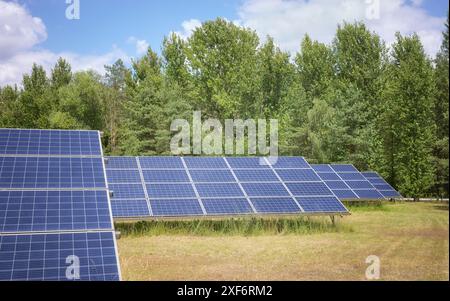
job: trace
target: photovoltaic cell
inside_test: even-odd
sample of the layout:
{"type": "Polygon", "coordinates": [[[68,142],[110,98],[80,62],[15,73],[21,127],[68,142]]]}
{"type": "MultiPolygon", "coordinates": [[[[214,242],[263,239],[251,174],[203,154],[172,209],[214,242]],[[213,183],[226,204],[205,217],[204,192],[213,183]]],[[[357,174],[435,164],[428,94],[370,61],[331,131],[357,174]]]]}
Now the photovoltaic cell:
{"type": "Polygon", "coordinates": [[[271,165],[275,168],[311,168],[303,157],[277,157],[276,161],[275,162],[271,162],[271,165]]]}
{"type": "Polygon", "coordinates": [[[329,188],[333,190],[338,189],[349,189],[349,187],[344,183],[346,182],[340,181],[325,181],[325,183],[329,188]]]}
{"type": "Polygon", "coordinates": [[[326,181],[341,181],[342,183],[342,179],[337,175],[339,174],[333,173],[318,173],[319,177],[323,180],[326,181]]]}
{"type": "Polygon", "coordinates": [[[54,130],[28,130],[0,129],[0,155],[55,155],[84,156],[101,156],[101,149],[99,137],[99,132],[95,131],[76,131],[54,130]]]}
{"type": "Polygon", "coordinates": [[[226,170],[189,170],[190,174],[194,182],[236,182],[236,181],[231,172],[232,171],[226,170]]]}
{"type": "Polygon", "coordinates": [[[279,182],[278,178],[272,170],[273,169],[269,169],[265,168],[267,169],[242,169],[234,170],[234,172],[236,176],[240,182],[279,182]]]}
{"type": "Polygon", "coordinates": [[[316,172],[321,173],[334,173],[334,170],[329,166],[331,165],[325,164],[311,164],[311,166],[316,172]]]}
{"type": "Polygon", "coordinates": [[[286,184],[289,189],[294,196],[332,196],[333,194],[327,186],[322,182],[311,182],[309,183],[288,183],[286,184]]]}
{"type": "Polygon", "coordinates": [[[373,189],[366,189],[368,190],[362,189],[364,190],[354,190],[355,194],[357,194],[358,197],[362,199],[380,199],[384,198],[382,194],[380,194],[377,190],[373,189]]]}
{"type": "Polygon", "coordinates": [[[324,212],[328,213],[339,212],[343,212],[347,211],[346,209],[338,199],[334,197],[311,197],[303,198],[297,197],[296,199],[305,212],[324,212]]]}
{"type": "Polygon", "coordinates": [[[203,215],[203,212],[199,203],[197,199],[168,199],[162,200],[154,199],[156,200],[151,199],[150,202],[154,217],[155,216],[180,216],[199,215],[203,215]]]}
{"type": "Polygon", "coordinates": [[[358,197],[352,190],[348,189],[335,189],[337,190],[332,189],[333,193],[340,199],[358,199],[358,197]]]}
{"type": "Polygon", "coordinates": [[[189,178],[187,174],[184,170],[143,170],[142,172],[146,183],[157,183],[164,182],[168,183],[181,182],[189,182],[189,178]]]}
{"type": "Polygon", "coordinates": [[[147,192],[150,198],[150,199],[167,198],[195,198],[196,195],[191,184],[146,184],[147,192]]]}
{"type": "Polygon", "coordinates": [[[354,190],[359,189],[374,189],[373,185],[368,182],[367,180],[362,180],[364,181],[346,181],[346,183],[350,188],[354,190]]]}
{"type": "Polygon", "coordinates": [[[200,196],[205,198],[224,197],[243,197],[244,195],[240,188],[238,184],[234,183],[208,183],[202,184],[204,183],[198,184],[196,182],[195,186],[200,196]]]}
{"type": "Polygon", "coordinates": [[[360,180],[364,181],[366,180],[362,174],[358,172],[359,173],[353,173],[347,172],[349,173],[338,173],[338,174],[344,181],[349,180],[360,180]]]}
{"type": "Polygon", "coordinates": [[[186,164],[189,169],[220,169],[227,168],[227,165],[224,159],[225,158],[219,157],[184,157],[184,160],[186,164]]]}
{"type": "Polygon", "coordinates": [[[363,172],[362,174],[385,198],[402,198],[401,194],[397,191],[376,172],[363,172]]]}
{"type": "Polygon", "coordinates": [[[143,169],[184,169],[184,166],[182,162],[180,157],[139,157],[140,164],[143,169]]]}
{"type": "Polygon", "coordinates": [[[107,169],[106,171],[108,183],[140,183],[141,181],[140,175],[138,170],[111,170],[107,169]]]}
{"type": "Polygon", "coordinates": [[[353,165],[349,164],[332,164],[330,165],[333,170],[338,173],[343,172],[354,172],[358,173],[359,172],[353,165]]]}
{"type": "Polygon", "coordinates": [[[136,158],[134,157],[107,157],[107,160],[106,169],[133,169],[137,170],[138,166],[137,165],[136,158]]]}
{"type": "Polygon", "coordinates": [[[12,232],[47,231],[57,231],[99,229],[108,229],[112,228],[111,219],[106,191],[0,191],[0,233],[12,232]]]}
{"type": "Polygon", "coordinates": [[[224,214],[224,215],[231,214],[244,214],[253,213],[251,206],[245,198],[240,198],[238,199],[202,199],[202,202],[205,208],[207,214],[215,215],[224,214]]]}
{"type": "Polygon", "coordinates": [[[112,192],[113,190],[113,195],[112,199],[141,199],[145,198],[145,193],[142,184],[109,184],[109,188],[112,192]]]}
{"type": "Polygon", "coordinates": [[[261,196],[261,197],[268,196],[276,196],[278,197],[289,196],[289,193],[281,183],[242,183],[242,187],[246,192],[248,196],[252,197],[256,197],[261,196]]]}
{"type": "Polygon", "coordinates": [[[263,163],[267,162],[261,158],[253,157],[227,157],[226,159],[233,170],[234,169],[251,169],[264,168],[268,168],[268,164],[260,164],[263,163]]]}
{"type": "Polygon", "coordinates": [[[322,181],[312,169],[277,169],[276,171],[280,177],[284,182],[294,182],[313,181],[322,181]]]}
{"type": "Polygon", "coordinates": [[[119,274],[115,249],[113,232],[90,232],[88,233],[70,233],[19,235],[0,235],[0,280],[49,280],[53,281],[78,280],[76,279],[68,279],[66,275],[66,271],[73,263],[75,255],[79,260],[79,265],[80,269],[79,280],[106,281],[119,280],[119,274]]]}
{"type": "Polygon", "coordinates": [[[297,213],[301,212],[301,210],[292,198],[252,198],[251,201],[258,213],[297,213]]]}
{"type": "Polygon", "coordinates": [[[39,188],[104,188],[106,187],[103,169],[103,163],[101,158],[66,158],[44,157],[0,157],[0,188],[15,189],[28,188],[32,189],[39,188]]]}
{"type": "Polygon", "coordinates": [[[147,201],[144,199],[140,200],[112,200],[111,203],[113,215],[115,217],[125,217],[123,218],[129,217],[133,218],[134,217],[145,217],[150,215],[148,208],[147,201]]]}

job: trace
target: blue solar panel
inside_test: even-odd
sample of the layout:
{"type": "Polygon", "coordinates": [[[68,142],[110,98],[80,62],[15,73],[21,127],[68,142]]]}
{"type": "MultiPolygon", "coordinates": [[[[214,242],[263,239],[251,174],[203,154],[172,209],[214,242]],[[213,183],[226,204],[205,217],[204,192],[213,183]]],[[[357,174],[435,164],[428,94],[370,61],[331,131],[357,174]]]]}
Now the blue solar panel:
{"type": "Polygon", "coordinates": [[[391,198],[402,197],[400,193],[395,190],[381,190],[383,191],[379,191],[383,196],[387,198],[391,198]]]}
{"type": "Polygon", "coordinates": [[[340,181],[325,181],[326,185],[331,189],[349,189],[349,187],[344,183],[346,182],[340,181]]]}
{"type": "Polygon", "coordinates": [[[190,174],[194,182],[236,182],[236,181],[231,171],[227,170],[189,170],[190,174]]]}
{"type": "Polygon", "coordinates": [[[202,157],[184,157],[184,162],[185,160],[186,166],[190,169],[219,169],[228,168],[228,167],[223,157],[212,157],[208,158],[202,157]]]}
{"type": "Polygon", "coordinates": [[[10,154],[11,155],[55,155],[84,156],[102,156],[99,136],[99,131],[75,131],[53,130],[26,130],[0,129],[0,155],[10,154]]]}
{"type": "Polygon", "coordinates": [[[277,157],[275,162],[271,162],[272,166],[275,168],[310,168],[309,164],[308,164],[304,158],[300,157],[277,157]]]}
{"type": "Polygon", "coordinates": [[[189,178],[187,174],[184,170],[144,170],[142,171],[144,178],[145,182],[149,183],[168,182],[166,183],[177,182],[190,182],[189,178]]]}
{"type": "Polygon", "coordinates": [[[42,231],[69,230],[112,229],[111,219],[106,191],[0,191],[0,233],[11,232],[42,231]]]}
{"type": "Polygon", "coordinates": [[[141,180],[140,175],[138,170],[109,170],[107,169],[106,171],[108,184],[109,183],[141,183],[141,180]]]}
{"type": "Polygon", "coordinates": [[[105,180],[103,168],[103,163],[101,158],[63,158],[41,157],[0,157],[0,188],[14,189],[31,188],[106,188],[105,180]]]}
{"type": "Polygon", "coordinates": [[[134,157],[107,157],[107,161],[106,168],[109,169],[136,169],[138,168],[136,158],[134,157]]]}
{"type": "Polygon", "coordinates": [[[348,172],[350,173],[338,173],[339,176],[344,180],[366,180],[364,176],[360,173],[352,173],[348,172]]]}
{"type": "Polygon", "coordinates": [[[277,169],[276,171],[282,180],[286,182],[293,182],[312,181],[319,181],[321,180],[317,175],[312,169],[277,169]]]}
{"type": "Polygon", "coordinates": [[[318,173],[319,176],[322,180],[327,181],[342,181],[338,174],[334,173],[318,173]]]}
{"type": "Polygon", "coordinates": [[[311,164],[311,166],[316,172],[325,173],[334,173],[334,170],[327,164],[311,164]]]}
{"type": "Polygon", "coordinates": [[[362,172],[363,175],[367,178],[378,178],[381,177],[377,174],[379,173],[373,172],[362,172]]]}
{"type": "Polygon", "coordinates": [[[234,172],[236,176],[240,182],[279,182],[279,180],[275,173],[270,169],[266,168],[268,169],[242,169],[234,170],[234,172]]]}
{"type": "Polygon", "coordinates": [[[334,171],[339,173],[340,172],[358,172],[358,171],[353,165],[349,164],[332,164],[330,165],[334,171]]]}
{"type": "Polygon", "coordinates": [[[384,198],[382,194],[380,194],[377,190],[373,189],[369,189],[365,190],[354,190],[355,194],[357,194],[359,198],[364,199],[380,199],[384,198]]]}
{"type": "Polygon", "coordinates": [[[333,197],[309,197],[305,198],[297,197],[296,199],[305,212],[321,212],[328,213],[347,212],[346,208],[345,208],[337,198],[333,197]]]}
{"type": "Polygon", "coordinates": [[[358,197],[352,190],[348,189],[340,189],[336,190],[332,189],[333,193],[340,199],[358,199],[358,197]]]}
{"type": "Polygon", "coordinates": [[[241,198],[239,199],[201,199],[207,214],[212,214],[210,215],[219,214],[244,214],[253,213],[252,208],[246,199],[241,198]]]}
{"type": "Polygon", "coordinates": [[[367,180],[362,180],[364,181],[346,181],[346,183],[350,188],[354,190],[357,189],[374,189],[373,185],[368,182],[367,180]]]}
{"type": "Polygon", "coordinates": [[[251,201],[255,208],[258,213],[297,213],[301,212],[301,210],[292,198],[252,198],[251,201]]]}
{"type": "Polygon", "coordinates": [[[197,190],[201,198],[202,197],[210,198],[219,197],[240,197],[244,196],[244,195],[240,188],[238,184],[234,183],[208,183],[206,184],[195,184],[197,190]]]}
{"type": "Polygon", "coordinates": [[[40,234],[26,235],[0,235],[0,280],[78,280],[67,278],[67,274],[74,275],[66,272],[74,265],[73,259],[75,255],[79,260],[79,280],[87,280],[103,281],[120,280],[115,249],[113,232],[106,232],[94,233],[89,233],[40,234]]]}
{"type": "Polygon", "coordinates": [[[281,183],[243,183],[242,186],[245,191],[246,191],[247,195],[252,197],[259,196],[263,197],[266,196],[276,196],[278,197],[289,196],[289,193],[281,183]]]}
{"type": "Polygon", "coordinates": [[[181,169],[185,168],[180,157],[140,157],[139,159],[141,167],[141,168],[146,169],[181,169]]]}
{"type": "Polygon", "coordinates": [[[266,164],[261,164],[262,162],[265,163],[264,159],[255,157],[227,157],[226,159],[231,167],[231,168],[236,169],[241,169],[245,168],[249,169],[262,168],[266,168],[269,166],[266,164]]]}
{"type": "Polygon", "coordinates": [[[113,199],[141,199],[145,198],[145,193],[142,184],[109,184],[109,189],[114,192],[113,193],[113,199]]]}
{"type": "Polygon", "coordinates": [[[288,183],[286,184],[289,189],[294,196],[322,196],[333,195],[333,194],[323,182],[310,182],[308,183],[288,183]]]}
{"type": "Polygon", "coordinates": [[[144,217],[150,215],[147,202],[144,198],[141,200],[112,200],[111,202],[112,212],[114,217],[144,217]]]}
{"type": "Polygon", "coordinates": [[[150,198],[158,199],[159,198],[193,198],[197,197],[191,184],[146,184],[147,192],[150,198]]]}
{"type": "Polygon", "coordinates": [[[373,184],[373,185],[377,190],[382,191],[384,190],[385,191],[393,190],[391,186],[388,184],[373,184]]]}
{"type": "Polygon", "coordinates": [[[164,200],[150,200],[152,211],[154,216],[180,216],[199,215],[203,215],[203,212],[199,203],[197,199],[168,199],[164,200]]]}

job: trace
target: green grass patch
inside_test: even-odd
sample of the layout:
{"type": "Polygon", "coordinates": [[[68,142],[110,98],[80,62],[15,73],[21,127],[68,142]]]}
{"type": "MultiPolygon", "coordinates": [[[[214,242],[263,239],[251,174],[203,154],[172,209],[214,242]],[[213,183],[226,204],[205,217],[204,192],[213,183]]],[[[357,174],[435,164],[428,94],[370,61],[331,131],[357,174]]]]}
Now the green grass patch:
{"type": "Polygon", "coordinates": [[[332,232],[349,232],[354,231],[349,227],[340,223],[338,216],[334,225],[332,224],[330,219],[325,217],[311,218],[306,217],[286,218],[254,218],[234,218],[219,220],[209,220],[205,219],[189,220],[179,220],[141,221],[133,223],[115,223],[115,229],[125,236],[141,236],[148,235],[152,236],[165,235],[182,235],[213,236],[228,235],[233,236],[237,235],[244,236],[267,235],[304,234],[310,234],[332,232]]]}
{"type": "Polygon", "coordinates": [[[347,202],[343,201],[344,204],[350,212],[361,212],[382,211],[390,211],[390,204],[387,203],[382,201],[370,202],[361,201],[357,202],[358,201],[347,202]]]}

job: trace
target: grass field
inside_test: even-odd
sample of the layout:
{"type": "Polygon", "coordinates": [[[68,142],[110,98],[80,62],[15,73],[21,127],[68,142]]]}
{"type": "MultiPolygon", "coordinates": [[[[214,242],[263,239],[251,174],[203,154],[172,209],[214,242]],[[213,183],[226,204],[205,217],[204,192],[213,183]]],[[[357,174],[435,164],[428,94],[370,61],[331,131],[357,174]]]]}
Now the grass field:
{"type": "Polygon", "coordinates": [[[267,221],[249,220],[229,222],[172,222],[134,225],[120,224],[115,226],[124,234],[118,242],[123,280],[365,280],[366,258],[370,255],[379,256],[381,263],[381,280],[449,280],[449,217],[448,204],[410,203],[397,203],[374,207],[351,207],[352,215],[339,219],[336,226],[332,226],[326,218],[306,220],[271,220],[267,221]]]}

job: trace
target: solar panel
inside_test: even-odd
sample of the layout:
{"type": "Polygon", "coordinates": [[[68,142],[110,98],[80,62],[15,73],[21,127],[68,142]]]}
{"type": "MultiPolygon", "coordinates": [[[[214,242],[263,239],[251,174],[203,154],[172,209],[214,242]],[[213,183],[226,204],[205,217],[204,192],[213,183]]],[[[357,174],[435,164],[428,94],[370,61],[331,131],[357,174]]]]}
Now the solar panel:
{"type": "Polygon", "coordinates": [[[354,172],[358,173],[359,172],[353,165],[349,164],[332,164],[330,165],[333,170],[338,173],[343,172],[354,172]]]}
{"type": "Polygon", "coordinates": [[[338,174],[344,181],[351,180],[366,180],[364,176],[360,173],[358,172],[356,173],[350,172],[346,173],[338,173],[338,174]]]}
{"type": "Polygon", "coordinates": [[[337,189],[332,191],[339,199],[347,200],[345,199],[358,199],[358,197],[352,190],[348,189],[337,189]]]}
{"type": "Polygon", "coordinates": [[[202,183],[198,184],[194,184],[198,192],[200,197],[204,198],[225,197],[243,197],[244,195],[240,188],[238,184],[234,183],[202,183]]]}
{"type": "Polygon", "coordinates": [[[146,184],[147,192],[150,199],[155,198],[153,199],[164,198],[197,198],[193,188],[191,184],[146,184]]]}
{"type": "Polygon", "coordinates": [[[298,213],[302,211],[295,201],[291,198],[252,198],[251,201],[258,213],[298,213]]]}
{"type": "Polygon", "coordinates": [[[111,219],[106,191],[0,191],[0,233],[14,232],[45,231],[51,231],[101,229],[108,229],[112,228],[111,219]]]}
{"type": "MultiPolygon", "coordinates": [[[[277,162],[257,157],[230,157],[226,158],[212,157],[140,157],[136,169],[128,169],[134,174],[140,174],[144,181],[128,184],[136,186],[130,192],[126,191],[118,195],[114,192],[113,205],[113,214],[117,217],[130,217],[135,211],[142,212],[143,216],[147,216],[144,199],[150,208],[150,216],[156,216],[223,215],[232,215],[262,213],[301,213],[302,211],[292,196],[316,196],[331,197],[335,196],[303,157],[279,157],[277,162]],[[139,206],[135,203],[128,203],[129,200],[139,200],[139,206]],[[139,196],[133,195],[132,191],[139,191],[139,196]],[[130,209],[125,208],[130,204],[130,209]],[[272,165],[266,163],[271,161],[272,165]]],[[[122,177],[114,173],[120,169],[108,167],[108,176],[119,179],[122,177]]],[[[334,174],[347,190],[349,189],[330,167],[326,170],[334,174]]],[[[111,183],[111,188],[115,189],[119,185],[128,185],[124,183],[111,183]]],[[[124,175],[124,179],[129,179],[130,175],[124,175]]],[[[347,213],[346,209],[341,213],[347,213]]]]}
{"type": "Polygon", "coordinates": [[[182,162],[180,157],[139,157],[140,164],[142,169],[184,169],[184,166],[182,162]]]}
{"type": "Polygon", "coordinates": [[[350,188],[354,190],[359,189],[374,189],[374,187],[366,180],[361,181],[357,180],[359,181],[346,181],[346,183],[350,188]]]}
{"type": "Polygon", "coordinates": [[[151,199],[150,202],[154,217],[155,216],[178,216],[203,215],[202,209],[197,199],[164,199],[166,200],[151,199]]]}
{"type": "Polygon", "coordinates": [[[185,157],[184,160],[186,164],[186,166],[190,169],[220,169],[227,168],[227,165],[223,157],[209,157],[211,158],[203,157],[185,157]]]}
{"type": "Polygon", "coordinates": [[[330,173],[326,172],[328,173],[317,173],[320,178],[325,181],[342,181],[338,174],[334,173],[330,173]]]}
{"type": "Polygon", "coordinates": [[[234,170],[234,173],[239,181],[242,182],[278,182],[279,180],[275,173],[270,169],[266,168],[262,169],[240,169],[234,170]]]}
{"type": "Polygon", "coordinates": [[[125,217],[123,218],[130,217],[130,218],[137,217],[143,217],[150,216],[150,213],[148,207],[147,201],[144,199],[137,200],[123,199],[121,200],[112,200],[111,202],[112,212],[114,217],[125,217]]]}
{"type": "Polygon", "coordinates": [[[358,195],[359,198],[364,199],[382,199],[384,198],[382,194],[376,190],[374,189],[362,189],[360,190],[354,190],[354,193],[358,195]]]}
{"type": "Polygon", "coordinates": [[[0,188],[15,189],[32,188],[106,188],[102,158],[65,158],[43,157],[0,157],[0,188]]]}
{"type": "Polygon", "coordinates": [[[288,183],[286,184],[289,189],[294,196],[333,196],[333,194],[329,188],[322,182],[311,182],[309,183],[288,183]]]}
{"type": "Polygon", "coordinates": [[[60,233],[0,235],[0,280],[84,280],[103,281],[120,280],[115,247],[113,232],[89,232],[87,233],[60,233]],[[79,278],[70,273],[74,260],[79,260],[79,278]]]}
{"type": "Polygon", "coordinates": [[[107,175],[108,183],[139,183],[141,182],[141,178],[138,170],[113,170],[107,169],[106,171],[107,175]]]}
{"type": "Polygon", "coordinates": [[[343,181],[341,180],[337,180],[339,181],[324,181],[327,186],[333,191],[336,190],[349,189],[348,185],[343,181]]]}
{"type": "Polygon", "coordinates": [[[106,168],[109,169],[136,169],[138,168],[137,164],[136,159],[135,157],[107,157],[107,161],[106,168]]]}
{"type": "Polygon", "coordinates": [[[277,174],[279,175],[284,182],[295,182],[314,181],[321,181],[321,180],[315,172],[311,169],[276,169],[277,174]]]}
{"type": "Polygon", "coordinates": [[[0,280],[121,280],[117,257],[109,196],[106,183],[105,172],[99,132],[95,131],[24,130],[0,129],[0,280]],[[79,260],[79,273],[72,265],[79,260]],[[75,271],[73,275],[67,272],[69,267],[75,271]]]}
{"type": "Polygon", "coordinates": [[[311,197],[303,198],[297,197],[296,199],[305,212],[325,212],[329,213],[334,212],[341,212],[346,210],[340,201],[335,197],[311,197]]]}
{"type": "Polygon", "coordinates": [[[197,183],[202,182],[234,182],[236,181],[231,171],[227,170],[190,170],[189,172],[191,176],[193,181],[197,183]]]}
{"type": "Polygon", "coordinates": [[[145,193],[143,188],[141,184],[130,184],[124,183],[126,184],[110,184],[109,187],[112,192],[113,190],[113,195],[112,199],[141,199],[145,198],[145,193]]]}
{"type": "Polygon", "coordinates": [[[362,172],[362,175],[386,198],[402,198],[401,194],[397,191],[376,172],[362,172]]]}
{"type": "Polygon", "coordinates": [[[102,156],[100,142],[98,138],[98,132],[94,131],[77,131],[55,130],[40,130],[6,129],[0,129],[0,155],[51,155],[88,156],[102,156]]]}
{"type": "Polygon", "coordinates": [[[318,173],[334,173],[334,170],[329,166],[331,165],[325,164],[311,164],[311,167],[318,173]]]}
{"type": "Polygon", "coordinates": [[[231,215],[238,214],[246,214],[253,213],[252,208],[247,199],[243,198],[237,198],[235,199],[232,198],[228,199],[201,199],[207,214],[211,215],[215,215],[224,214],[222,215],[231,214],[231,215]]]}
{"type": "Polygon", "coordinates": [[[287,196],[291,195],[289,193],[281,183],[243,183],[242,186],[246,192],[248,196],[252,197],[263,196],[261,197],[267,196],[271,196],[280,197],[287,196]]]}

